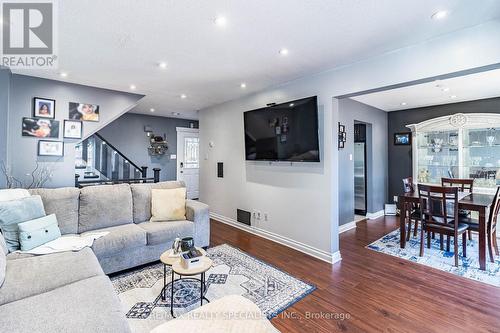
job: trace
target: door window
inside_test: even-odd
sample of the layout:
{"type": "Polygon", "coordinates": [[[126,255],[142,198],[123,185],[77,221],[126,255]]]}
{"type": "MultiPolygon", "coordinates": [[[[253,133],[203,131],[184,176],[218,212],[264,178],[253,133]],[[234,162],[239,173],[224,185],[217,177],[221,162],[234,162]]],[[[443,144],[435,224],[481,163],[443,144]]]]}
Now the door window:
{"type": "Polygon", "coordinates": [[[185,137],[184,140],[184,168],[188,169],[192,169],[199,168],[199,138],[193,137],[185,137]]]}

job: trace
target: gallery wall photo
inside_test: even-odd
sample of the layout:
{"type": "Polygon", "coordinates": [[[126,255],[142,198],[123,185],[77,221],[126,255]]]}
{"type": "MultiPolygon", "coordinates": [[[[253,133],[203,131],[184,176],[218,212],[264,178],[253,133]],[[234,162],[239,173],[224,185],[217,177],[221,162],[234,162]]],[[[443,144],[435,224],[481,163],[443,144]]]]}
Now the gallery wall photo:
{"type": "Polygon", "coordinates": [[[45,119],[43,118],[39,119],[35,118],[23,117],[22,124],[22,136],[30,137],[43,138],[59,138],[59,121],[50,119],[45,119]]]}

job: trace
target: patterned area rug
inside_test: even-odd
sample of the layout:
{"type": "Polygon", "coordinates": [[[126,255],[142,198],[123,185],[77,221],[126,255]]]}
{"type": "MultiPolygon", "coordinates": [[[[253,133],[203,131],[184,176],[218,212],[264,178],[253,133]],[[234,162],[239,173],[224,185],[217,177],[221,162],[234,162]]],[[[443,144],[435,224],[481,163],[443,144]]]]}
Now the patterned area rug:
{"type": "Polygon", "coordinates": [[[453,238],[451,241],[451,252],[446,252],[446,237],[444,244],[444,251],[440,251],[440,244],[439,237],[431,241],[431,249],[427,249],[427,239],[424,240],[425,243],[424,256],[419,257],[420,247],[420,229],[418,232],[418,237],[410,237],[410,241],[406,243],[405,249],[401,249],[399,244],[400,238],[400,231],[397,229],[369,245],[366,247],[369,249],[411,261],[431,267],[457,275],[485,283],[495,286],[500,287],[500,257],[495,257],[495,263],[490,263],[488,252],[487,255],[487,266],[485,272],[479,269],[478,245],[477,236],[473,234],[473,240],[468,240],[467,245],[467,258],[462,257],[462,249],[461,236],[459,242],[459,267],[454,267],[453,238]]]}
{"type": "MultiPolygon", "coordinates": [[[[231,246],[224,244],[207,250],[208,256],[213,260],[214,264],[212,268],[206,272],[206,281],[207,289],[205,297],[212,301],[227,295],[241,295],[253,301],[268,318],[272,318],[316,289],[315,286],[304,282],[231,246]]],[[[171,276],[171,269],[167,265],[167,277],[166,300],[162,301],[161,292],[163,285],[163,264],[159,263],[111,277],[113,285],[125,307],[126,315],[133,332],[146,332],[166,321],[171,320],[170,310],[171,276]]],[[[181,281],[177,281],[174,285],[174,313],[177,317],[182,314],[200,306],[200,282],[188,279],[181,281]]]]}

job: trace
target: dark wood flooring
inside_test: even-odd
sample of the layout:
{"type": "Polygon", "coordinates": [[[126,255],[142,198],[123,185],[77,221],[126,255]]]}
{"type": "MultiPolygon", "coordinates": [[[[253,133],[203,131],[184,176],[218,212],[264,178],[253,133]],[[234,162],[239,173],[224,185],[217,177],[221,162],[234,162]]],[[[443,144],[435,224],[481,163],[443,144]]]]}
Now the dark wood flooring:
{"type": "Polygon", "coordinates": [[[211,246],[226,243],[232,245],[283,270],[296,277],[316,285],[318,289],[289,308],[271,321],[282,332],[475,332],[500,332],[500,288],[473,281],[421,265],[366,249],[365,246],[398,227],[398,220],[392,216],[375,220],[359,222],[357,228],[340,235],[340,246],[342,261],[332,266],[327,263],[286,247],[216,221],[211,222],[211,246]]]}

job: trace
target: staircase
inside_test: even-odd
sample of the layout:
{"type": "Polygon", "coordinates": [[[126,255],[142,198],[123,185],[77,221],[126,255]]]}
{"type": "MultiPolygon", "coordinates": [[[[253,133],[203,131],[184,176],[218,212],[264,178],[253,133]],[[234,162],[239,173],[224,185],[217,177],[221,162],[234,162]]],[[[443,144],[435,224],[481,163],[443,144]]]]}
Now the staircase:
{"type": "Polygon", "coordinates": [[[160,175],[160,169],[157,168],[153,169],[153,178],[147,178],[147,166],[139,167],[117,149],[100,135],[96,133],[77,144],[75,148],[76,155],[75,162],[75,186],[80,187],[105,184],[132,183],[137,183],[158,182],[160,175]]]}

